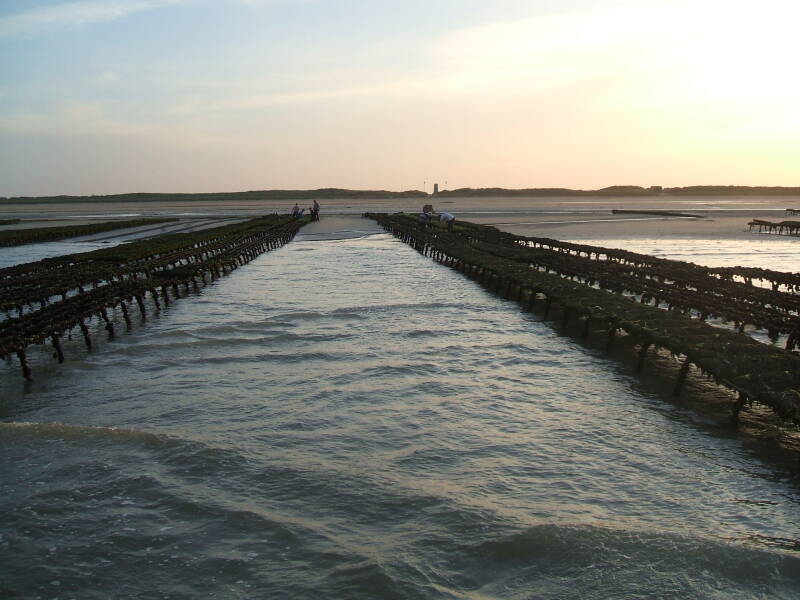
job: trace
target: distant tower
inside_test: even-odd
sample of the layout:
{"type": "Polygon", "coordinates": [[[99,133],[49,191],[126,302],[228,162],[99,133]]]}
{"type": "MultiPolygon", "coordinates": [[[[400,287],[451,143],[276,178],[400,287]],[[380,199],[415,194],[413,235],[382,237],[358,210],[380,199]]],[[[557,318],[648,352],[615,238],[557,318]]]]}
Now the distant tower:
{"type": "Polygon", "coordinates": [[[433,194],[435,195],[439,193],[439,185],[438,183],[434,183],[434,185],[433,194]]]}

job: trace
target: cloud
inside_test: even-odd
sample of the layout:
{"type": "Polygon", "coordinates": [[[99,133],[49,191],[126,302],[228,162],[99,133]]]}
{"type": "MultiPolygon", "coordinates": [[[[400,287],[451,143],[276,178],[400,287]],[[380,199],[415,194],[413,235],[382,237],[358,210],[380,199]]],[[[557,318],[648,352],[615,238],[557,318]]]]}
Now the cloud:
{"type": "Polygon", "coordinates": [[[118,81],[120,77],[118,73],[114,71],[108,70],[99,74],[95,79],[97,83],[104,84],[109,84],[118,81]]]}
{"type": "Polygon", "coordinates": [[[360,86],[356,85],[331,88],[309,88],[298,91],[242,94],[238,93],[225,98],[213,100],[199,99],[191,99],[174,104],[169,111],[174,114],[190,114],[208,112],[220,112],[256,109],[279,105],[292,105],[366,97],[407,97],[422,94],[435,88],[437,82],[434,78],[426,80],[411,80],[360,86]]]}
{"type": "Polygon", "coordinates": [[[7,134],[27,136],[67,136],[81,138],[114,138],[135,141],[157,140],[168,145],[190,147],[206,147],[223,143],[226,138],[202,131],[188,129],[179,123],[166,123],[149,120],[139,121],[117,117],[110,115],[107,107],[100,103],[68,103],[49,113],[40,113],[28,111],[4,115],[0,112],[0,134],[7,134]]]}
{"type": "Polygon", "coordinates": [[[0,38],[54,30],[79,28],[98,23],[120,19],[134,13],[157,8],[166,5],[179,3],[183,0],[85,0],[44,6],[23,12],[0,18],[0,38]]]}
{"type": "MultiPolygon", "coordinates": [[[[503,92],[537,91],[595,81],[606,90],[605,99],[619,107],[620,102],[653,108],[703,104],[723,107],[764,102],[769,96],[785,104],[800,98],[800,85],[792,75],[797,40],[792,30],[800,16],[797,0],[763,0],[760,5],[719,0],[689,1],[685,0],[645,1],[589,9],[581,12],[554,14],[486,24],[454,32],[440,40],[436,62],[446,65],[447,73],[461,73],[474,88],[491,88],[503,74],[503,92]]],[[[596,94],[587,99],[595,110],[606,100],[596,94]]]]}

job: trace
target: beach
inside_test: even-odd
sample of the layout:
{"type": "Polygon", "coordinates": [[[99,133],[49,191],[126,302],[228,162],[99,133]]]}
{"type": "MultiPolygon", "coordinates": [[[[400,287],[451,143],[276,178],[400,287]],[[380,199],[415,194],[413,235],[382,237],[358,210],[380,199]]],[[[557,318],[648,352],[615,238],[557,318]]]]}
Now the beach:
{"type": "MultiPolygon", "coordinates": [[[[511,233],[560,239],[645,238],[663,237],[717,239],[757,239],[757,235],[747,231],[747,223],[754,218],[775,221],[787,220],[786,209],[800,207],[800,197],[789,196],[779,197],[700,196],[690,197],[642,197],[541,197],[523,198],[511,197],[425,198],[397,199],[321,200],[323,218],[335,215],[342,227],[355,226],[357,219],[346,223],[341,217],[357,217],[366,212],[421,212],[423,204],[431,204],[437,212],[449,211],[460,219],[482,224],[490,224],[511,233]],[[662,217],[650,215],[612,214],[613,209],[651,211],[656,210],[695,214],[700,218],[662,217]]],[[[38,204],[0,204],[0,219],[20,218],[23,223],[3,227],[14,228],[83,223],[99,219],[159,216],[176,216],[186,220],[213,217],[252,216],[292,210],[293,201],[260,201],[198,202],[193,201],[38,204]]]]}
{"type": "Polygon", "coordinates": [[[789,597],[799,585],[797,494],[790,460],[748,434],[719,426],[719,416],[693,410],[694,404],[725,407],[730,400],[714,383],[693,376],[680,400],[670,394],[678,364],[667,354],[651,357],[644,375],[637,374],[629,354],[607,355],[603,335],[581,344],[577,336],[418,253],[359,216],[324,216],[290,242],[156,311],[154,306],[127,331],[118,310],[112,316],[118,335],[109,340],[99,317],[89,324],[94,346],[88,353],[78,332],[62,343],[66,361],[59,365],[45,345],[28,349],[35,380],[24,383],[15,364],[2,365],[0,449],[7,458],[0,470],[0,506],[4,514],[0,547],[7,557],[2,589],[14,597],[219,598],[320,597],[423,599],[531,597],[564,598],[660,597],[789,597]]]}
{"type": "Polygon", "coordinates": [[[6,0],[0,8],[0,200],[0,600],[267,600],[797,600],[800,596],[800,297],[800,86],[794,73],[800,2],[427,2],[119,0],[6,0]]]}
{"type": "MultiPolygon", "coordinates": [[[[148,299],[146,319],[130,301],[130,325],[116,307],[107,312],[116,334],[111,338],[99,315],[86,320],[93,346],[88,351],[78,329],[60,338],[65,361],[59,363],[46,343],[27,348],[34,380],[25,382],[14,359],[0,365],[0,449],[7,458],[0,470],[0,549],[8,558],[0,589],[10,597],[325,598],[622,598],[793,597],[799,585],[796,452],[779,444],[784,435],[758,406],[748,408],[741,428],[727,427],[732,395],[695,371],[678,397],[672,393],[680,362],[667,351],[650,350],[644,372],[637,371],[634,351],[624,338],[609,352],[604,330],[584,340],[579,319],[543,318],[401,242],[360,213],[369,210],[420,212],[419,206],[367,202],[322,202],[322,220],[305,225],[292,241],[194,289],[162,290],[160,308],[148,299]]],[[[781,215],[780,204],[706,208],[707,218],[689,219],[610,214],[619,203],[589,204],[575,202],[465,199],[433,208],[529,235],[589,241],[704,264],[749,264],[792,270],[798,239],[742,232],[753,216],[781,215]]],[[[251,205],[53,206],[30,217],[55,221],[146,215],[182,216],[181,229],[292,208],[284,204],[267,209],[251,205]]],[[[46,252],[66,254],[131,239],[125,232],[97,241],[65,241],[2,249],[0,255],[24,261],[46,252]]],[[[654,204],[628,202],[625,208],[654,209],[654,204]]]]}

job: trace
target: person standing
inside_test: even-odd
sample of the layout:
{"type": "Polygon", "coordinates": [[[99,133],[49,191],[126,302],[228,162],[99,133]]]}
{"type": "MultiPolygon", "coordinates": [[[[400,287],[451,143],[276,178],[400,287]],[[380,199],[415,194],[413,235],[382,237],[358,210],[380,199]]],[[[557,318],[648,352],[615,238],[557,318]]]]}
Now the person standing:
{"type": "Polygon", "coordinates": [[[320,206],[317,200],[315,198],[313,202],[312,216],[313,220],[318,221],[319,221],[319,216],[320,206]]]}

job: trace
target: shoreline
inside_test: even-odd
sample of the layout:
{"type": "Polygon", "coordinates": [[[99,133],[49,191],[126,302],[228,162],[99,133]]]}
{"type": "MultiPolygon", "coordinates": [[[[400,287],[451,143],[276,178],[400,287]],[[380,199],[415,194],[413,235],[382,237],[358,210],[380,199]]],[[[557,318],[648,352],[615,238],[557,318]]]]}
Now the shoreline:
{"type": "MultiPolygon", "coordinates": [[[[752,219],[783,220],[787,207],[800,206],[800,196],[732,196],[720,197],[699,196],[672,199],[668,203],[659,198],[603,197],[586,198],[544,197],[480,197],[424,198],[320,199],[322,218],[337,218],[343,228],[358,229],[364,212],[420,212],[424,204],[431,203],[437,212],[447,211],[453,213],[457,219],[495,226],[502,230],[521,235],[570,239],[629,239],[646,238],[772,240],[794,241],[793,237],[747,232],[747,225],[752,219]],[[651,211],[677,209],[704,217],[698,218],[611,213],[622,206],[626,210],[651,211]]],[[[184,200],[167,202],[84,202],[78,203],[0,204],[0,218],[16,218],[23,221],[7,227],[19,228],[143,217],[177,217],[181,219],[250,217],[290,211],[295,200],[199,201],[184,200]]]]}

